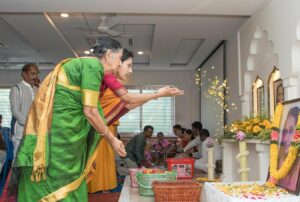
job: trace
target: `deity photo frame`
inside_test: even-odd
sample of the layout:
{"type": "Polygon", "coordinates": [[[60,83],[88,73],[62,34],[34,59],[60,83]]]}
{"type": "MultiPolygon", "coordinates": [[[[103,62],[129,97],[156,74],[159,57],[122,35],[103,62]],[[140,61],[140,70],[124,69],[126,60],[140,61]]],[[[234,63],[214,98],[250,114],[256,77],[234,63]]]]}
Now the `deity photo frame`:
{"type": "MultiPolygon", "coordinates": [[[[283,111],[280,125],[279,144],[278,142],[279,147],[278,158],[278,167],[279,169],[287,156],[288,152],[293,136],[298,119],[298,115],[300,111],[300,98],[293,100],[283,102],[283,111]]],[[[290,192],[294,194],[299,195],[300,189],[300,157],[299,154],[293,165],[291,169],[287,175],[277,183],[277,185],[284,188],[290,192]]]]}

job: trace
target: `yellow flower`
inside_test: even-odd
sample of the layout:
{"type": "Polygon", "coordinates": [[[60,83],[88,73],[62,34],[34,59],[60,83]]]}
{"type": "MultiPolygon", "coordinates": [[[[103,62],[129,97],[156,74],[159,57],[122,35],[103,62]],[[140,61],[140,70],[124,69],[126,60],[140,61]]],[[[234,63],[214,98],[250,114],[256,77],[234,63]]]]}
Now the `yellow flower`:
{"type": "Polygon", "coordinates": [[[261,127],[257,126],[254,126],[252,130],[254,134],[255,133],[258,133],[262,130],[261,127]]]}
{"type": "Polygon", "coordinates": [[[271,129],[272,127],[272,126],[269,120],[263,120],[263,123],[262,123],[265,127],[265,129],[271,129]]]}
{"type": "Polygon", "coordinates": [[[260,118],[257,117],[253,119],[253,123],[258,124],[260,123],[260,118]]]}
{"type": "Polygon", "coordinates": [[[247,126],[246,128],[246,132],[251,132],[252,130],[252,126],[247,126]]]}

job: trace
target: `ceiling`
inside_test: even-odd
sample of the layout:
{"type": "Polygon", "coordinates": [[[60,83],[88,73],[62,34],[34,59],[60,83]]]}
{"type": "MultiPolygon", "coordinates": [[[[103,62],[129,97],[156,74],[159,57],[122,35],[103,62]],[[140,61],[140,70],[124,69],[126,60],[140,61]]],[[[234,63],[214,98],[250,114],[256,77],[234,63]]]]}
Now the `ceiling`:
{"type": "Polygon", "coordinates": [[[135,53],[134,64],[135,69],[168,69],[172,70],[193,69],[198,66],[217,45],[220,41],[229,39],[247,19],[265,6],[271,0],[188,0],[182,1],[166,0],[162,1],[154,0],[146,2],[139,0],[110,0],[102,3],[95,0],[84,1],[80,0],[65,0],[55,1],[45,0],[41,3],[34,0],[0,0],[0,68],[10,69],[19,68],[26,62],[37,62],[41,68],[52,68],[53,64],[65,58],[70,57],[85,56],[84,51],[88,50],[96,37],[105,33],[92,29],[98,27],[104,19],[104,25],[119,23],[111,29],[121,34],[115,38],[120,41],[123,47],[130,49],[135,53]],[[69,18],[60,17],[61,12],[69,12],[69,18]],[[137,51],[143,51],[144,55],[138,55],[137,51]]]}

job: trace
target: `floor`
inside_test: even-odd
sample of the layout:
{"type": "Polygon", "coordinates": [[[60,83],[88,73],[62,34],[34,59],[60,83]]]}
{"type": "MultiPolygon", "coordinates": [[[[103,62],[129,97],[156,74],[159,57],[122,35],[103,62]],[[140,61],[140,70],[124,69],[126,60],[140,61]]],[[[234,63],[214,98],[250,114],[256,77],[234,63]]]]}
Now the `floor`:
{"type": "Polygon", "coordinates": [[[120,196],[120,192],[117,192],[113,193],[107,193],[93,194],[89,194],[88,199],[89,202],[103,202],[101,201],[106,202],[118,202],[120,196]]]}

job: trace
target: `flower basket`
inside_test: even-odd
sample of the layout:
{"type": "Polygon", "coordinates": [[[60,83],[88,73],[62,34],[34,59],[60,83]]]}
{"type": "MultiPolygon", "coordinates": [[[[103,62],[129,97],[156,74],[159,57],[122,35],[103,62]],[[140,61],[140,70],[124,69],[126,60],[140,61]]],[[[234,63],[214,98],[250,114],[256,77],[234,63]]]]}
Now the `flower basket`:
{"type": "Polygon", "coordinates": [[[186,181],[166,182],[161,182],[155,181],[157,182],[153,182],[153,188],[155,195],[155,202],[169,202],[173,201],[188,202],[199,202],[202,188],[202,185],[196,182],[190,181],[186,181]]]}

